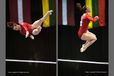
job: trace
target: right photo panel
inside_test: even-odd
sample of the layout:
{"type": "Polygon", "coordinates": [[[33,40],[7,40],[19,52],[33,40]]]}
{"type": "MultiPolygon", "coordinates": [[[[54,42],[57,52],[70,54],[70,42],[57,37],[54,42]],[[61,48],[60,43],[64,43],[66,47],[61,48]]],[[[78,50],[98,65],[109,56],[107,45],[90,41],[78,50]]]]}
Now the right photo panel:
{"type": "Polygon", "coordinates": [[[108,25],[109,27],[108,20],[108,0],[58,0],[58,76],[98,76],[108,76],[108,65],[109,67],[108,54],[109,50],[108,49],[108,25]]]}

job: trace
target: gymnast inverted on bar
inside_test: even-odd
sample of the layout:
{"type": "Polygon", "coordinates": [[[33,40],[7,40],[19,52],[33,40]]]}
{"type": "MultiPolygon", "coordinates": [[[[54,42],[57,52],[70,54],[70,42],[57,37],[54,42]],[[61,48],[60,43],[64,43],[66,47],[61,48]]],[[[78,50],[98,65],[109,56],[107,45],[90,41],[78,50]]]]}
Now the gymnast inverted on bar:
{"type": "Polygon", "coordinates": [[[48,16],[52,14],[53,11],[51,10],[47,12],[41,19],[37,20],[32,24],[27,23],[25,22],[21,22],[18,24],[17,24],[14,22],[7,22],[7,26],[10,28],[11,28],[16,31],[20,31],[21,34],[25,36],[25,38],[30,37],[32,39],[34,39],[34,35],[38,35],[41,31],[42,27],[41,28],[42,23],[46,20],[48,16]]]}
{"type": "Polygon", "coordinates": [[[84,52],[88,47],[94,43],[97,39],[96,35],[91,32],[88,31],[88,26],[90,21],[95,22],[100,18],[97,16],[93,18],[91,17],[89,13],[90,13],[91,10],[90,9],[88,6],[84,6],[82,9],[83,15],[81,16],[80,27],[78,33],[78,35],[81,40],[85,40],[87,42],[84,44],[82,44],[82,46],[80,50],[80,52],[84,52]]]}

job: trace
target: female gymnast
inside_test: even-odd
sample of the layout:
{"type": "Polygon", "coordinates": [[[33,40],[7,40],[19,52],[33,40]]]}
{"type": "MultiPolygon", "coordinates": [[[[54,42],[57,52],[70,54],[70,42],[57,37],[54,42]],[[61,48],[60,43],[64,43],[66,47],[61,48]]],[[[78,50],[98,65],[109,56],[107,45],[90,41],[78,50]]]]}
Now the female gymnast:
{"type": "Polygon", "coordinates": [[[32,39],[34,39],[34,36],[32,35],[37,35],[41,32],[42,26],[41,28],[42,23],[46,20],[48,16],[52,14],[53,11],[51,10],[47,12],[43,17],[38,20],[36,20],[33,24],[29,24],[25,22],[20,22],[19,25],[13,22],[7,22],[7,26],[10,28],[11,28],[16,31],[20,31],[21,34],[26,36],[25,37],[25,38],[30,37],[32,39]]]}
{"type": "Polygon", "coordinates": [[[97,39],[96,35],[91,32],[88,31],[88,25],[90,21],[95,22],[100,18],[97,16],[96,16],[93,18],[91,17],[89,13],[90,13],[91,10],[90,9],[88,6],[84,6],[82,10],[83,14],[81,17],[80,26],[78,33],[78,35],[81,40],[85,40],[87,42],[84,44],[82,44],[82,46],[80,50],[80,52],[84,52],[88,47],[94,43],[97,39]]]}

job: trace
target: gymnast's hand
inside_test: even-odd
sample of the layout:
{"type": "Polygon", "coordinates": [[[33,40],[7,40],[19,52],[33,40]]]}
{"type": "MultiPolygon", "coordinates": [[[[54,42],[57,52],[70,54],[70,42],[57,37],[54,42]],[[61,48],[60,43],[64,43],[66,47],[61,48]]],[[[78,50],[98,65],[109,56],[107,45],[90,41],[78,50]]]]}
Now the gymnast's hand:
{"type": "Polygon", "coordinates": [[[25,37],[26,39],[29,35],[29,32],[27,30],[25,37]]]}
{"type": "Polygon", "coordinates": [[[34,36],[32,35],[30,35],[30,37],[33,41],[34,40],[34,36]]]}
{"type": "Polygon", "coordinates": [[[98,20],[100,18],[98,16],[94,16],[97,17],[98,20]]]}

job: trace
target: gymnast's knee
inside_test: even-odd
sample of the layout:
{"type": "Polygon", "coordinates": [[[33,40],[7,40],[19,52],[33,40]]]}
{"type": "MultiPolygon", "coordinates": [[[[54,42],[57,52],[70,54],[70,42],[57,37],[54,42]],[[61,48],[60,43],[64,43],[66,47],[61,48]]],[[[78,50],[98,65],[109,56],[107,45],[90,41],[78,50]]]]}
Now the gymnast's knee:
{"type": "Polygon", "coordinates": [[[33,35],[38,35],[38,29],[34,29],[32,32],[33,35]]]}
{"type": "Polygon", "coordinates": [[[96,35],[94,38],[95,42],[97,39],[96,35]]]}

